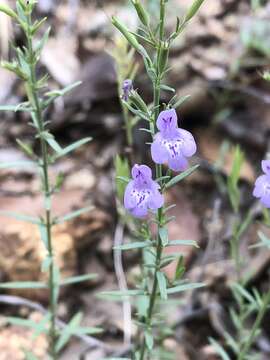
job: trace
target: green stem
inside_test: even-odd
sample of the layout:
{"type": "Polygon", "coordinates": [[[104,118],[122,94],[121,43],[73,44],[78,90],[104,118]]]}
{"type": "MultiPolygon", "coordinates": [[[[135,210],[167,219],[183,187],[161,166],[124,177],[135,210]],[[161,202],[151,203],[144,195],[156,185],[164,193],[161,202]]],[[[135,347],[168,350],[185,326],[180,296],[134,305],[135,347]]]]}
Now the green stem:
{"type": "MultiPolygon", "coordinates": [[[[41,155],[42,180],[44,196],[45,218],[46,237],[48,248],[48,252],[50,259],[52,259],[49,269],[49,274],[48,285],[50,293],[49,307],[50,311],[50,321],[49,336],[50,350],[49,348],[50,355],[53,360],[57,360],[56,347],[56,313],[55,294],[54,267],[52,239],[51,201],[51,189],[48,172],[49,163],[48,152],[48,146],[42,134],[45,129],[40,103],[37,92],[37,84],[36,73],[35,56],[33,48],[32,36],[30,32],[26,33],[28,46],[29,56],[30,77],[27,83],[28,94],[29,100],[32,104],[34,110],[32,114],[34,124],[37,123],[37,129],[40,141],[41,155]]],[[[31,26],[31,14],[28,17],[28,30],[31,26]]]]}
{"type": "MultiPolygon", "coordinates": [[[[161,239],[159,234],[159,230],[161,225],[163,221],[163,208],[158,209],[156,218],[158,225],[157,245],[156,246],[157,250],[155,262],[155,268],[154,277],[151,294],[150,293],[149,307],[147,312],[147,316],[145,322],[147,329],[151,328],[152,324],[152,319],[155,305],[157,297],[158,287],[158,283],[157,274],[160,268],[160,264],[162,256],[162,252],[163,248],[161,239]]],[[[159,113],[160,95],[160,80],[159,67],[157,63],[156,68],[157,81],[153,82],[154,102],[154,126],[156,131],[156,121],[158,117],[159,113]]],[[[158,55],[157,58],[158,60],[161,48],[161,43],[163,39],[164,35],[165,4],[164,0],[160,0],[160,24],[159,39],[159,43],[157,51],[158,55]]],[[[139,359],[144,360],[145,353],[146,349],[146,339],[144,334],[143,338],[143,342],[141,346],[140,356],[139,359]]],[[[162,175],[162,165],[156,165],[156,178],[160,178],[162,175]]]]}
{"type": "Polygon", "coordinates": [[[266,295],[265,295],[262,306],[260,308],[254,323],[251,331],[247,339],[243,348],[237,358],[237,360],[244,360],[250,349],[255,339],[257,331],[260,327],[263,318],[267,310],[268,306],[270,302],[270,289],[266,295]]]}
{"type": "Polygon", "coordinates": [[[126,137],[127,147],[128,145],[128,150],[131,151],[133,144],[132,129],[132,125],[128,109],[121,103],[122,111],[124,117],[125,125],[126,137]]]}

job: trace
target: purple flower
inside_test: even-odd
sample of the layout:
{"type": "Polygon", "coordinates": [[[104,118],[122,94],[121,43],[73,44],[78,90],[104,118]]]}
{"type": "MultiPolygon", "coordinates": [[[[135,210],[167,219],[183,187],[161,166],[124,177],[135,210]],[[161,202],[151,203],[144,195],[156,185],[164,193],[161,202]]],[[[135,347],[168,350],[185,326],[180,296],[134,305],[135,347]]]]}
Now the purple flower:
{"type": "Polygon", "coordinates": [[[196,151],[196,144],[194,139],[191,133],[183,129],[179,128],[177,122],[177,115],[175,109],[169,109],[161,112],[157,120],[157,127],[160,131],[155,135],[154,140],[151,146],[151,153],[153,161],[158,164],[162,164],[167,162],[170,169],[176,171],[184,171],[188,166],[188,162],[186,158],[192,156],[196,151]]]}
{"type": "Polygon", "coordinates": [[[134,179],[129,182],[125,190],[124,201],[124,205],[127,210],[135,217],[141,218],[146,216],[149,209],[156,210],[164,205],[164,197],[159,191],[160,187],[159,184],[152,179],[152,171],[148,166],[144,165],[139,165],[135,164],[132,169],[132,178],[134,179]]]}
{"type": "Polygon", "coordinates": [[[127,79],[123,81],[122,87],[123,95],[122,93],[122,98],[124,101],[128,101],[129,95],[130,93],[133,89],[133,85],[132,80],[128,79],[127,79]]]}
{"type": "Polygon", "coordinates": [[[263,160],[261,164],[264,175],[262,175],[257,178],[253,192],[253,196],[260,199],[261,202],[265,207],[270,208],[270,160],[263,160]]]}

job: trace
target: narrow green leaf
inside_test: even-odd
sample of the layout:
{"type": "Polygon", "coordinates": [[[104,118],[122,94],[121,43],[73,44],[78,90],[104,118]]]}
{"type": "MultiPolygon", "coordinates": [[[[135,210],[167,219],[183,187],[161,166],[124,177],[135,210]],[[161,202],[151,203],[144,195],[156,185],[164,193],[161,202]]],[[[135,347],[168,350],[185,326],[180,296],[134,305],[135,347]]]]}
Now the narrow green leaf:
{"type": "Polygon", "coordinates": [[[158,271],[157,273],[158,287],[159,285],[160,295],[161,299],[166,300],[167,298],[167,283],[165,274],[162,272],[158,271]]]}
{"type": "Polygon", "coordinates": [[[128,183],[130,180],[130,178],[121,176],[117,176],[116,179],[116,180],[120,180],[121,182],[128,183]]]}
{"type": "Polygon", "coordinates": [[[78,81],[74,83],[65,87],[62,89],[58,90],[54,90],[46,93],[45,95],[49,97],[58,97],[63,96],[70,92],[71,91],[75,88],[82,84],[82,82],[80,81],[78,81]]]}
{"type": "Polygon", "coordinates": [[[173,102],[173,107],[176,109],[180,107],[184,102],[190,98],[190,95],[185,95],[187,96],[183,96],[178,99],[174,104],[173,102]]]}
{"type": "Polygon", "coordinates": [[[193,246],[197,248],[199,248],[199,247],[196,241],[192,240],[171,240],[171,242],[170,240],[166,246],[168,247],[173,246],[179,246],[177,245],[183,246],[181,245],[186,246],[193,246]]]}
{"type": "Polygon", "coordinates": [[[25,14],[25,10],[22,3],[20,1],[16,1],[16,5],[17,13],[21,22],[26,23],[27,23],[27,19],[25,14]]]}
{"type": "Polygon", "coordinates": [[[145,113],[140,110],[134,109],[128,102],[122,101],[124,105],[128,108],[128,110],[134,114],[135,115],[147,121],[150,121],[151,120],[149,115],[145,113]]]}
{"type": "Polygon", "coordinates": [[[55,218],[54,220],[54,224],[59,224],[73,219],[82,215],[83,214],[93,210],[94,208],[93,206],[90,206],[83,208],[72,212],[64,216],[55,218]]]}
{"type": "Polygon", "coordinates": [[[141,47],[135,36],[130,32],[126,26],[115,17],[113,15],[112,19],[112,23],[122,34],[126,39],[130,45],[134,48],[140,53],[141,53],[141,47]]]}
{"type": "Polygon", "coordinates": [[[204,0],[194,0],[194,1],[188,10],[185,17],[185,22],[186,22],[192,19],[196,14],[202,5],[203,4],[204,0]]]}
{"type": "Polygon", "coordinates": [[[34,289],[47,288],[47,285],[44,283],[40,282],[24,281],[20,282],[12,282],[0,283],[0,288],[5,289],[34,289]]]}
{"type": "Polygon", "coordinates": [[[47,142],[50,146],[57,154],[61,154],[63,150],[62,148],[54,138],[47,138],[46,140],[47,142]]]}
{"type": "Polygon", "coordinates": [[[159,234],[163,247],[167,246],[167,245],[169,242],[168,236],[168,232],[167,228],[161,227],[163,228],[159,228],[159,234]]]}
{"type": "Polygon", "coordinates": [[[81,323],[82,317],[82,313],[77,313],[71,320],[67,326],[63,329],[59,338],[56,344],[56,352],[59,352],[67,343],[72,335],[76,333],[75,329],[78,328],[79,324],[81,323]]]}
{"type": "Polygon", "coordinates": [[[129,178],[130,170],[129,164],[128,160],[117,155],[114,162],[115,169],[116,175],[116,191],[118,199],[122,199],[123,198],[126,185],[130,180],[129,178]]]}
{"type": "Polygon", "coordinates": [[[238,283],[234,283],[232,286],[233,289],[237,291],[237,292],[241,294],[241,296],[245,298],[249,303],[254,304],[255,302],[255,300],[249,292],[242,286],[238,283]]]}
{"type": "Polygon", "coordinates": [[[145,331],[145,337],[146,343],[148,350],[152,351],[151,350],[153,349],[154,345],[154,339],[152,333],[149,331],[145,331]]]}
{"type": "Polygon", "coordinates": [[[37,323],[34,322],[34,321],[27,319],[20,318],[16,317],[7,317],[6,319],[9,324],[21,326],[25,327],[34,328],[36,327],[37,323]]]}
{"type": "Polygon", "coordinates": [[[0,105],[0,111],[12,111],[16,112],[19,111],[30,111],[30,109],[29,108],[19,107],[19,105],[0,105]]]}
{"type": "Polygon", "coordinates": [[[0,12],[2,12],[11,17],[16,19],[17,18],[17,14],[8,6],[3,3],[4,4],[0,4],[0,12]]]}
{"type": "Polygon", "coordinates": [[[175,89],[171,87],[164,84],[163,83],[160,87],[162,90],[167,91],[174,93],[175,93],[175,89]]]}
{"type": "Polygon", "coordinates": [[[145,248],[151,246],[151,242],[147,241],[143,241],[145,242],[135,242],[118,246],[117,246],[112,249],[117,250],[132,250],[141,248],[145,248]]]}
{"type": "Polygon", "coordinates": [[[203,287],[206,285],[202,283],[193,283],[187,284],[189,283],[185,284],[184,284],[176,286],[172,288],[167,289],[167,294],[172,294],[185,291],[191,290],[203,287]]]}
{"type": "Polygon", "coordinates": [[[171,254],[173,255],[169,255],[163,256],[160,264],[160,269],[165,267],[169,265],[178,258],[178,255],[176,254],[171,254]]]}
{"type": "Polygon", "coordinates": [[[5,211],[0,211],[0,216],[4,216],[14,218],[17,220],[26,222],[38,225],[41,225],[42,223],[40,219],[38,218],[33,217],[21,214],[15,212],[5,211]]]}
{"type": "Polygon", "coordinates": [[[143,295],[145,295],[144,294],[143,290],[135,289],[133,290],[129,290],[121,291],[115,290],[117,291],[105,291],[98,294],[97,295],[98,298],[103,298],[108,299],[112,298],[113,299],[121,299],[124,297],[143,295]]]}
{"type": "Polygon", "coordinates": [[[224,336],[228,345],[235,353],[235,354],[239,354],[240,352],[240,345],[238,341],[232,336],[227,332],[224,332],[224,336]]]}
{"type": "Polygon", "coordinates": [[[211,344],[212,345],[213,345],[218,354],[221,356],[222,360],[231,360],[229,356],[221,345],[214,339],[210,337],[209,340],[211,344]]]}
{"type": "Polygon", "coordinates": [[[138,296],[136,303],[137,307],[137,310],[139,317],[145,317],[147,316],[147,312],[149,307],[149,297],[146,295],[140,295],[142,296],[138,296]]]}
{"type": "Polygon", "coordinates": [[[67,278],[60,281],[60,286],[64,286],[74,284],[79,283],[90,280],[95,279],[99,276],[96,274],[86,274],[84,275],[76,276],[67,278]]]}
{"type": "Polygon", "coordinates": [[[176,268],[175,270],[174,281],[176,281],[181,279],[185,272],[184,258],[182,254],[178,259],[176,268]]]}
{"type": "Polygon", "coordinates": [[[99,334],[103,332],[103,330],[102,328],[94,327],[78,327],[77,329],[76,327],[74,334],[79,335],[90,335],[99,334]]]}
{"type": "Polygon", "coordinates": [[[41,52],[48,41],[51,28],[49,27],[46,31],[41,39],[37,44],[35,50],[37,56],[39,57],[41,52]]]}
{"type": "Polygon", "coordinates": [[[270,249],[270,240],[263,232],[259,231],[258,234],[258,235],[260,239],[262,241],[258,243],[251,246],[249,247],[252,248],[253,248],[265,246],[269,249],[270,249]]]}
{"type": "Polygon", "coordinates": [[[200,165],[196,164],[198,165],[196,165],[192,167],[180,174],[174,177],[167,183],[165,187],[168,188],[169,188],[177,183],[181,181],[190,175],[199,168],[200,165]]]}
{"type": "Polygon", "coordinates": [[[233,162],[231,172],[229,176],[228,177],[227,183],[227,187],[231,204],[235,212],[238,212],[240,203],[240,192],[238,186],[238,185],[240,178],[240,173],[244,160],[244,154],[241,150],[239,146],[236,146],[234,152],[233,162]]]}
{"type": "Polygon", "coordinates": [[[71,152],[75,151],[75,150],[84,145],[92,140],[91,136],[86,138],[82,139],[62,149],[62,151],[55,154],[53,158],[54,160],[64,156],[71,152]]]}

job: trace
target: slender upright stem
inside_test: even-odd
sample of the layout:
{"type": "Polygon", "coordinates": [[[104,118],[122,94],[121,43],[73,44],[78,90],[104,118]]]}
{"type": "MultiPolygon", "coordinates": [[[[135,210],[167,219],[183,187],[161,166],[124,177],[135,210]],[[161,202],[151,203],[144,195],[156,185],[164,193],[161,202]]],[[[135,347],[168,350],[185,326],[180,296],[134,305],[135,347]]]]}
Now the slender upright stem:
{"type": "MultiPolygon", "coordinates": [[[[162,249],[163,251],[162,242],[159,234],[159,230],[162,223],[163,217],[163,208],[159,208],[157,214],[156,218],[158,225],[158,231],[156,245],[156,251],[155,268],[154,277],[149,303],[149,307],[147,312],[147,316],[145,322],[147,329],[151,328],[152,324],[152,318],[157,297],[158,283],[157,274],[160,268],[160,264],[162,256],[162,249]]],[[[156,121],[158,117],[159,113],[160,95],[160,76],[157,63],[156,69],[156,73],[157,77],[153,84],[154,110],[154,124],[156,130],[156,121]]],[[[161,43],[164,37],[164,26],[165,8],[165,4],[164,0],[160,0],[160,24],[159,39],[159,43],[157,51],[158,54],[157,59],[159,58],[159,54],[161,49],[161,43]]],[[[141,348],[139,360],[144,360],[145,353],[146,347],[146,339],[144,334],[143,342],[141,348]]],[[[156,178],[160,178],[162,175],[162,165],[156,164],[156,178]]]]}
{"type": "Polygon", "coordinates": [[[126,133],[126,137],[127,145],[129,149],[129,151],[131,151],[133,144],[132,129],[131,118],[130,120],[128,109],[121,102],[123,117],[124,115],[125,127],[126,133]]]}
{"type": "Polygon", "coordinates": [[[259,310],[256,318],[252,328],[247,339],[243,348],[237,358],[237,360],[244,360],[250,349],[253,343],[256,336],[257,331],[260,327],[263,318],[266,312],[270,302],[270,289],[267,294],[266,294],[264,298],[263,303],[259,310]]]}
{"type": "MultiPolygon", "coordinates": [[[[48,287],[50,293],[49,297],[50,319],[49,337],[50,349],[49,348],[50,355],[53,360],[57,360],[56,349],[56,309],[55,294],[54,267],[52,239],[51,203],[51,189],[48,171],[49,164],[48,151],[48,146],[42,134],[45,130],[44,121],[37,91],[36,66],[35,57],[31,33],[30,32],[26,32],[29,56],[30,77],[27,83],[27,91],[29,99],[34,109],[32,115],[34,124],[37,124],[37,130],[40,143],[41,153],[41,178],[43,187],[44,197],[45,216],[44,225],[46,229],[46,238],[48,249],[48,254],[51,260],[49,271],[48,287]]],[[[28,17],[28,30],[31,26],[31,14],[28,17]]]]}

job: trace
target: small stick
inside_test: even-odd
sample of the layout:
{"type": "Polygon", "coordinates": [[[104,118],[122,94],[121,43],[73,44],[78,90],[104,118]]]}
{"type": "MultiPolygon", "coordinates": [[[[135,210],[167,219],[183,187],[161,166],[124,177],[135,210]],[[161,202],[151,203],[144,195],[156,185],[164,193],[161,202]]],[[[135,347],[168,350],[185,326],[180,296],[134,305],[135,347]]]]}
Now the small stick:
{"type": "MultiPolygon", "coordinates": [[[[124,299],[122,304],[123,308],[123,317],[124,337],[124,341],[125,345],[130,346],[131,342],[132,327],[131,312],[131,305],[128,299],[124,299]]],[[[120,291],[124,291],[128,290],[127,284],[125,276],[125,273],[123,269],[122,254],[121,250],[114,249],[114,266],[118,284],[120,291]]],[[[114,247],[118,247],[123,244],[123,240],[124,226],[119,222],[116,227],[114,238],[114,247]]]]}

